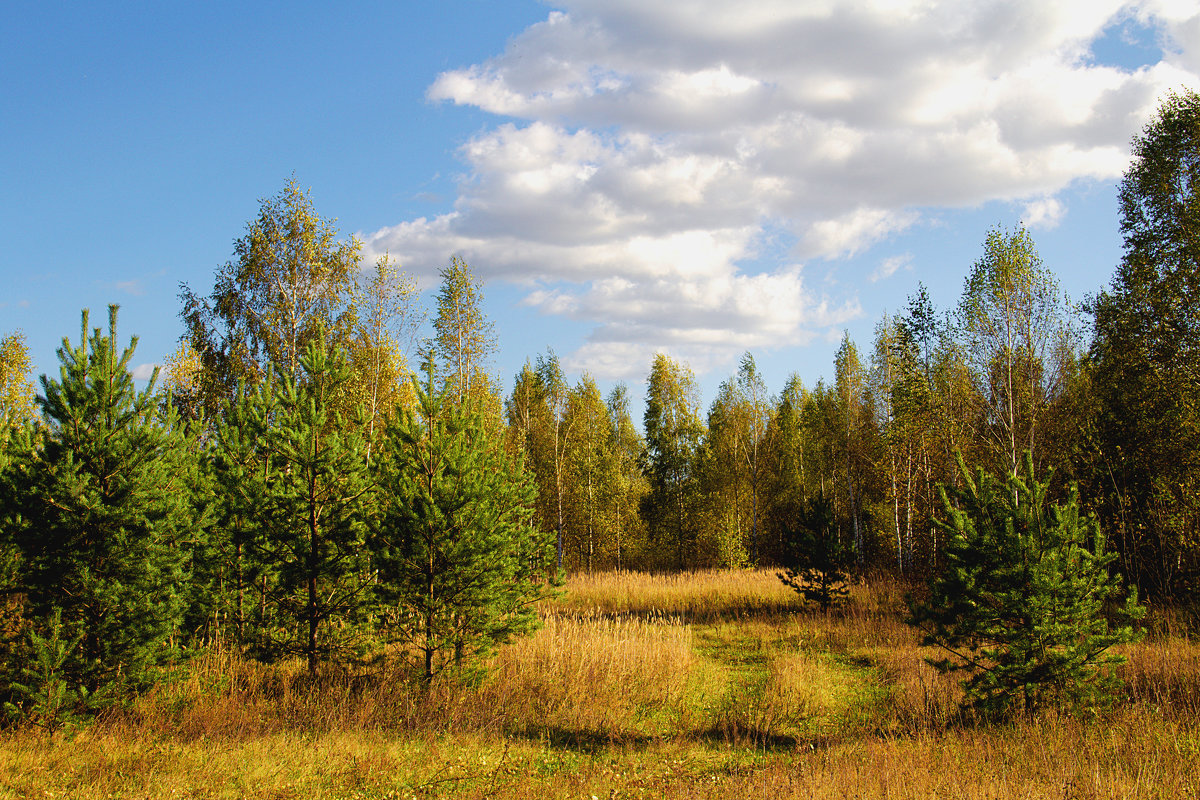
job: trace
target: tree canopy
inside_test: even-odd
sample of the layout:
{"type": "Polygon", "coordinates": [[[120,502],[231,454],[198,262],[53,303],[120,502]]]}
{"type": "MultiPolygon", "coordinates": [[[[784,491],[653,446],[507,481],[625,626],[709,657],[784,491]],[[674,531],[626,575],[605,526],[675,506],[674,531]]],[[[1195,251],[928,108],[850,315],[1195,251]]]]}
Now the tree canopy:
{"type": "Polygon", "coordinates": [[[1090,352],[1098,408],[1095,418],[1095,487],[1103,499],[1104,523],[1114,528],[1130,576],[1151,591],[1180,592],[1200,581],[1200,421],[1200,191],[1200,94],[1189,91],[1167,96],[1154,119],[1134,141],[1132,161],[1120,185],[1121,230],[1125,252],[1111,285],[1094,301],[1095,333],[1090,352]]]}

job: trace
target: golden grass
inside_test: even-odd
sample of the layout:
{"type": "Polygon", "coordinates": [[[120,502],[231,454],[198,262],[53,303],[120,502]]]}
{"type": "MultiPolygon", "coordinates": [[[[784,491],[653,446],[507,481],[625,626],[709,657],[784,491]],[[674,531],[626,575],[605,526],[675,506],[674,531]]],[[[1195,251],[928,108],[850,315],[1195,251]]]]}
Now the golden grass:
{"type": "Polygon", "coordinates": [[[615,573],[571,578],[566,597],[542,608],[544,626],[534,635],[502,647],[489,663],[489,677],[474,687],[443,680],[429,690],[398,676],[328,674],[313,683],[300,663],[263,666],[229,654],[205,653],[182,669],[182,676],[76,734],[50,740],[30,730],[0,733],[0,797],[396,798],[444,796],[470,798],[614,797],[775,798],[878,797],[1019,798],[1197,797],[1200,792],[1200,646],[1169,631],[1123,649],[1128,689],[1113,711],[1094,720],[1047,714],[1001,726],[974,726],[958,714],[958,682],[928,667],[918,634],[903,623],[903,586],[884,579],[853,587],[847,607],[827,613],[805,610],[769,570],[662,576],[615,573]]]}
{"type": "Polygon", "coordinates": [[[582,612],[659,617],[666,616],[680,617],[692,622],[790,612],[800,607],[796,593],[781,583],[773,570],[708,570],[695,572],[663,574],[649,574],[622,571],[576,575],[570,579],[567,594],[552,607],[555,613],[582,612]]]}
{"type": "Polygon", "coordinates": [[[1196,729],[1165,721],[1143,710],[1129,710],[1100,726],[1053,715],[1004,727],[951,730],[939,735],[856,737],[763,754],[737,747],[712,747],[681,739],[652,741],[642,748],[620,747],[587,753],[536,741],[462,735],[409,739],[370,734],[274,735],[237,743],[208,740],[184,746],[159,740],[118,738],[100,729],[48,748],[43,740],[25,736],[10,737],[0,750],[0,797],[155,798],[369,798],[448,797],[473,798],[617,797],[896,798],[1192,798],[1200,788],[1196,765],[1200,750],[1196,729]]]}
{"type": "Polygon", "coordinates": [[[1120,649],[1129,661],[1119,669],[1119,673],[1126,683],[1129,698],[1134,702],[1143,704],[1161,713],[1176,717],[1195,719],[1200,718],[1200,644],[1185,638],[1173,637],[1154,639],[1120,649]]]}
{"type": "Polygon", "coordinates": [[[524,733],[544,729],[613,738],[662,735],[684,712],[685,688],[693,660],[691,628],[671,619],[655,621],[550,615],[536,634],[505,647],[494,661],[492,673],[481,693],[486,700],[505,709],[506,726],[524,733]]]}

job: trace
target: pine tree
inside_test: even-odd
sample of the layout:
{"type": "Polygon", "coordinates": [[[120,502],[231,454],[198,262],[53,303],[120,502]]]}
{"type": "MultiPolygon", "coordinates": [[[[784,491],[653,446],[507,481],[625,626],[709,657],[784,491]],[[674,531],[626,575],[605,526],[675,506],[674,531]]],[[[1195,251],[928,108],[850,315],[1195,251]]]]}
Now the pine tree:
{"type": "Polygon", "coordinates": [[[64,339],[59,381],[42,377],[42,435],[10,473],[4,527],[21,552],[20,581],[27,594],[28,613],[42,642],[70,643],[69,651],[54,654],[56,680],[63,680],[66,691],[113,698],[151,682],[151,668],[162,659],[182,614],[186,582],[185,561],[192,535],[203,523],[191,496],[196,462],[181,427],[170,413],[165,417],[152,385],[137,393],[128,366],[137,338],[122,352],[116,351],[116,306],[110,306],[108,336],[96,329],[87,336],[88,312],[83,312],[83,330],[78,347],[64,339]]]}
{"type": "Polygon", "coordinates": [[[262,635],[272,627],[266,622],[266,585],[256,579],[254,539],[257,513],[261,510],[267,477],[271,469],[270,459],[257,429],[256,396],[242,383],[235,396],[214,419],[212,452],[208,463],[215,495],[213,523],[207,531],[204,543],[205,569],[194,572],[197,582],[197,608],[192,613],[210,626],[210,638],[218,641],[231,640],[240,646],[250,643],[249,633],[259,634],[253,642],[261,653],[266,649],[262,635]]]}
{"type": "Polygon", "coordinates": [[[480,412],[457,404],[453,383],[437,392],[432,358],[426,364],[427,386],[414,385],[417,395],[416,413],[406,410],[389,425],[381,464],[384,495],[389,498],[375,545],[382,608],[390,609],[390,637],[412,648],[421,657],[419,667],[426,683],[448,668],[464,668],[494,646],[533,629],[538,621],[533,606],[549,590],[543,576],[554,569],[554,539],[532,525],[535,488],[519,459],[510,458],[480,412]]]}
{"type": "Polygon", "coordinates": [[[32,423],[28,422],[14,426],[0,422],[0,700],[12,697],[15,688],[11,684],[21,679],[27,669],[29,636],[25,593],[22,583],[20,550],[15,540],[19,515],[18,480],[21,474],[19,468],[31,460],[34,449],[34,429],[32,423]],[[6,691],[3,686],[4,681],[11,683],[6,691]]]}
{"type": "Polygon", "coordinates": [[[803,510],[793,525],[784,530],[784,561],[785,571],[777,574],[781,581],[792,588],[807,601],[818,604],[823,611],[828,611],[832,606],[842,604],[848,596],[847,579],[848,554],[838,537],[832,504],[821,492],[803,504],[803,510]]]}
{"type": "Polygon", "coordinates": [[[350,425],[339,410],[352,375],[341,350],[327,352],[323,336],[317,335],[298,361],[299,374],[268,381],[247,397],[244,421],[256,438],[242,441],[239,446],[254,448],[249,457],[231,458],[231,476],[244,475],[251,489],[241,509],[251,529],[250,581],[259,584],[267,610],[259,613],[266,656],[288,652],[303,655],[312,675],[323,661],[348,657],[359,644],[360,625],[369,613],[372,587],[367,546],[367,499],[374,486],[366,465],[364,427],[359,419],[350,425]]]}
{"type": "Polygon", "coordinates": [[[1048,482],[1035,479],[1032,457],[1026,452],[1022,472],[1001,482],[980,468],[972,477],[959,455],[963,489],[941,491],[945,517],[939,524],[947,532],[942,573],[931,580],[929,603],[914,604],[912,621],[926,632],[924,643],[944,649],[948,657],[931,663],[941,671],[967,671],[966,702],[989,715],[1002,715],[1017,710],[1031,711],[1049,705],[1088,707],[1102,702],[1111,693],[1117,680],[1110,669],[1124,660],[1108,650],[1135,637],[1130,623],[1144,614],[1133,591],[1115,615],[1126,623],[1112,630],[1103,612],[1121,594],[1121,578],[1108,572],[1116,554],[1105,554],[1105,540],[1095,520],[1080,513],[1078,492],[1073,489],[1064,504],[1047,502],[1048,482]]]}

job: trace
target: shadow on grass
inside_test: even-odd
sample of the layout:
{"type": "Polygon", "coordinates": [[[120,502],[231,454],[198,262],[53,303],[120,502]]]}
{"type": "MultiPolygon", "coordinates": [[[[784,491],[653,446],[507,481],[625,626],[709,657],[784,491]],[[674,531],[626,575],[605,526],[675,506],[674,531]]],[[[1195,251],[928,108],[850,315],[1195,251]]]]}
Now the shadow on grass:
{"type": "Polygon", "coordinates": [[[588,755],[598,754],[613,749],[642,751],[666,742],[693,742],[714,747],[728,747],[774,753],[824,749],[844,742],[848,736],[844,734],[801,736],[764,731],[749,727],[716,725],[705,729],[680,732],[665,736],[570,729],[558,726],[548,726],[519,731],[510,731],[505,734],[514,739],[540,744],[556,750],[588,755]]]}
{"type": "Polygon", "coordinates": [[[517,731],[508,731],[507,735],[514,739],[536,742],[554,749],[589,754],[593,754],[613,748],[642,750],[657,742],[663,741],[663,737],[635,733],[607,731],[581,730],[555,726],[541,726],[517,731]]]}
{"type": "Polygon", "coordinates": [[[793,751],[802,745],[807,746],[812,743],[789,734],[783,734],[759,730],[753,727],[731,726],[719,725],[691,733],[689,737],[711,745],[726,745],[731,747],[746,748],[767,752],[776,752],[793,751]]]}

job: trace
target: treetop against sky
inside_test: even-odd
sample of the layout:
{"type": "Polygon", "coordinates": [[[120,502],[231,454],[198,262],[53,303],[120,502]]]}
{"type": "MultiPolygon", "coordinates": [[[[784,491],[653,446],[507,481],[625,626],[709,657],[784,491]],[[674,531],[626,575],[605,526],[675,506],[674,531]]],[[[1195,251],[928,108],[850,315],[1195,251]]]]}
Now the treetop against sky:
{"type": "Polygon", "coordinates": [[[1,260],[0,333],[24,330],[37,372],[54,371],[60,337],[74,331],[80,308],[121,303],[123,328],[140,335],[139,375],[164,360],[182,331],[177,294],[181,282],[205,293],[259,206],[295,175],[320,213],[363,241],[366,267],[385,251],[416,277],[428,301],[452,255],[462,257],[485,283],[485,310],[495,322],[500,349],[493,368],[507,389],[524,360],[553,346],[572,380],[584,368],[601,381],[642,385],[658,349],[693,366],[708,398],[750,349],[774,392],[794,369],[810,384],[827,371],[844,330],[864,343],[884,310],[897,312],[922,280],[940,309],[954,305],[990,227],[1027,225],[1045,263],[1076,301],[1108,284],[1121,255],[1115,186],[1128,164],[1129,146],[1167,91],[1200,86],[1200,10],[1188,2],[823,3],[771,2],[505,2],[454,0],[434,6],[363,1],[338,8],[302,2],[287,9],[218,2],[195,6],[115,4],[72,10],[30,1],[11,4],[0,40],[0,144],[7,155],[0,185],[0,224],[6,244],[1,260]]]}

